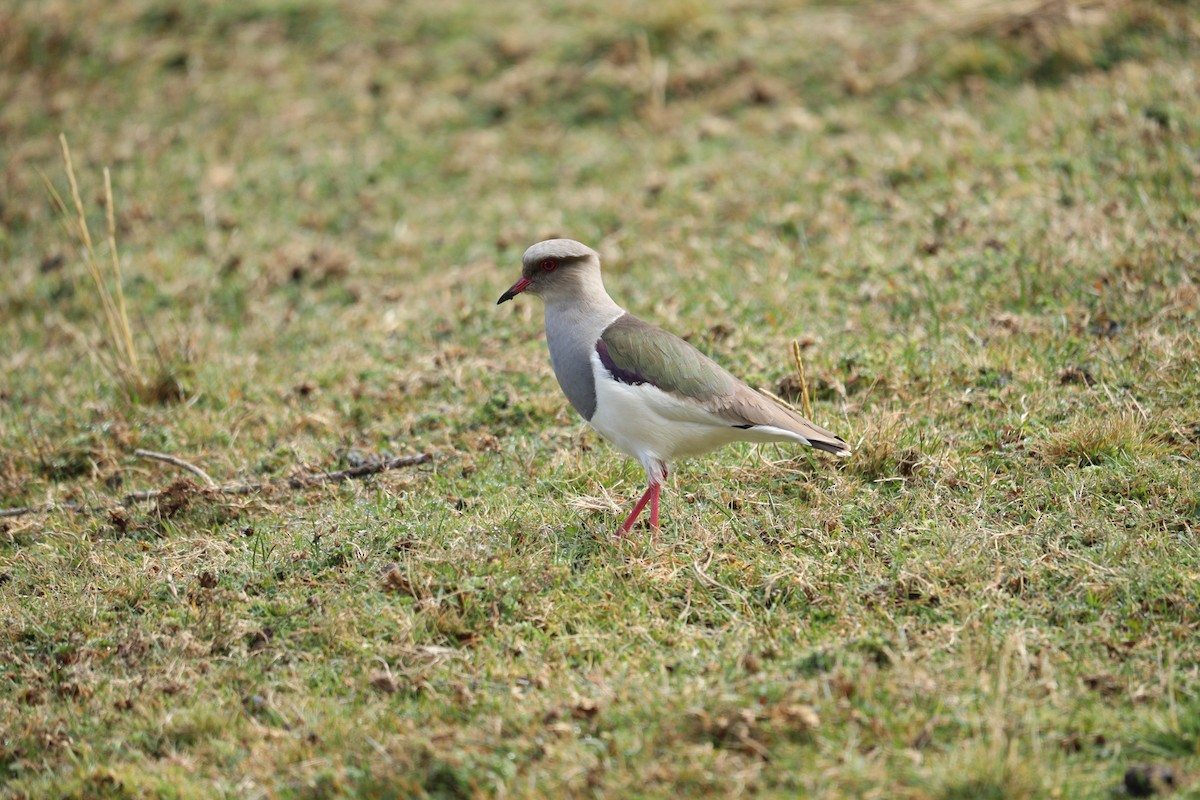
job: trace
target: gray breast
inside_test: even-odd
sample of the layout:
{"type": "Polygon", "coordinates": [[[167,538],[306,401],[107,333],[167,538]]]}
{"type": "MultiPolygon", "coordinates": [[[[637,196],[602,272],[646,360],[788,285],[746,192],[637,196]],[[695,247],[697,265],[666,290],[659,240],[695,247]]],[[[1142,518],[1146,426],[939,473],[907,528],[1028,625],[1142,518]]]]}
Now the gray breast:
{"type": "Polygon", "coordinates": [[[591,358],[595,344],[601,333],[614,317],[612,313],[601,315],[584,313],[578,308],[557,308],[547,303],[545,317],[545,328],[553,369],[561,388],[572,405],[589,422],[596,412],[596,390],[591,358]]]}

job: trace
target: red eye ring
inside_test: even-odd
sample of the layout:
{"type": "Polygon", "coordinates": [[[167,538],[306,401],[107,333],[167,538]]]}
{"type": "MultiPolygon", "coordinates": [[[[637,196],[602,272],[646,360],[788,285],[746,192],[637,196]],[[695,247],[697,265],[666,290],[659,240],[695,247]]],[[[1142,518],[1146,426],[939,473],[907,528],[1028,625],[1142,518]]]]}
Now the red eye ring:
{"type": "Polygon", "coordinates": [[[559,263],[554,259],[546,259],[540,262],[539,266],[543,271],[548,272],[555,270],[559,263]]]}

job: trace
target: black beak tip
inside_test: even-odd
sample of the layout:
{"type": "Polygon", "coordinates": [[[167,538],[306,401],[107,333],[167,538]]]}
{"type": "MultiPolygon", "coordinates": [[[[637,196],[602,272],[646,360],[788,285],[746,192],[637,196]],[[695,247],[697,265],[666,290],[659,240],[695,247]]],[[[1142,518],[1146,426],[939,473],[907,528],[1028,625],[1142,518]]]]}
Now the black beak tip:
{"type": "Polygon", "coordinates": [[[500,296],[497,302],[498,305],[511,300],[519,294],[527,290],[533,282],[527,278],[523,278],[514,284],[500,296]]]}

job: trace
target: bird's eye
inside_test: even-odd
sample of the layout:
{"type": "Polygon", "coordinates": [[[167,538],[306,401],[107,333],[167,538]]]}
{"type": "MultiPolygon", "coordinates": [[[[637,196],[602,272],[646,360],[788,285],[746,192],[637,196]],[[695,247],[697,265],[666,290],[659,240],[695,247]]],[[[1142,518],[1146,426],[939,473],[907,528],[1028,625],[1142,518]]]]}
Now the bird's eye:
{"type": "Polygon", "coordinates": [[[548,272],[555,270],[559,263],[554,259],[546,259],[541,261],[539,265],[542,270],[548,272]]]}

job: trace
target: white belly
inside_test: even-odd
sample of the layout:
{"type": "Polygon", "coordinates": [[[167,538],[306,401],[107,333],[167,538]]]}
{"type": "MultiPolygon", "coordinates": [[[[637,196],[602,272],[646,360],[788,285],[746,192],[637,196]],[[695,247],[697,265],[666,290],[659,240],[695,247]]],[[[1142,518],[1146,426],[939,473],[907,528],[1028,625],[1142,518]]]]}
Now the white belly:
{"type": "Polygon", "coordinates": [[[661,466],[681,458],[700,455],[736,441],[791,441],[808,445],[807,440],[791,432],[765,426],[744,429],[736,427],[710,413],[697,403],[671,395],[649,384],[632,385],[614,380],[600,362],[598,354],[592,352],[591,357],[596,389],[597,407],[590,423],[604,437],[621,450],[639,461],[652,477],[661,477],[661,466]]]}

